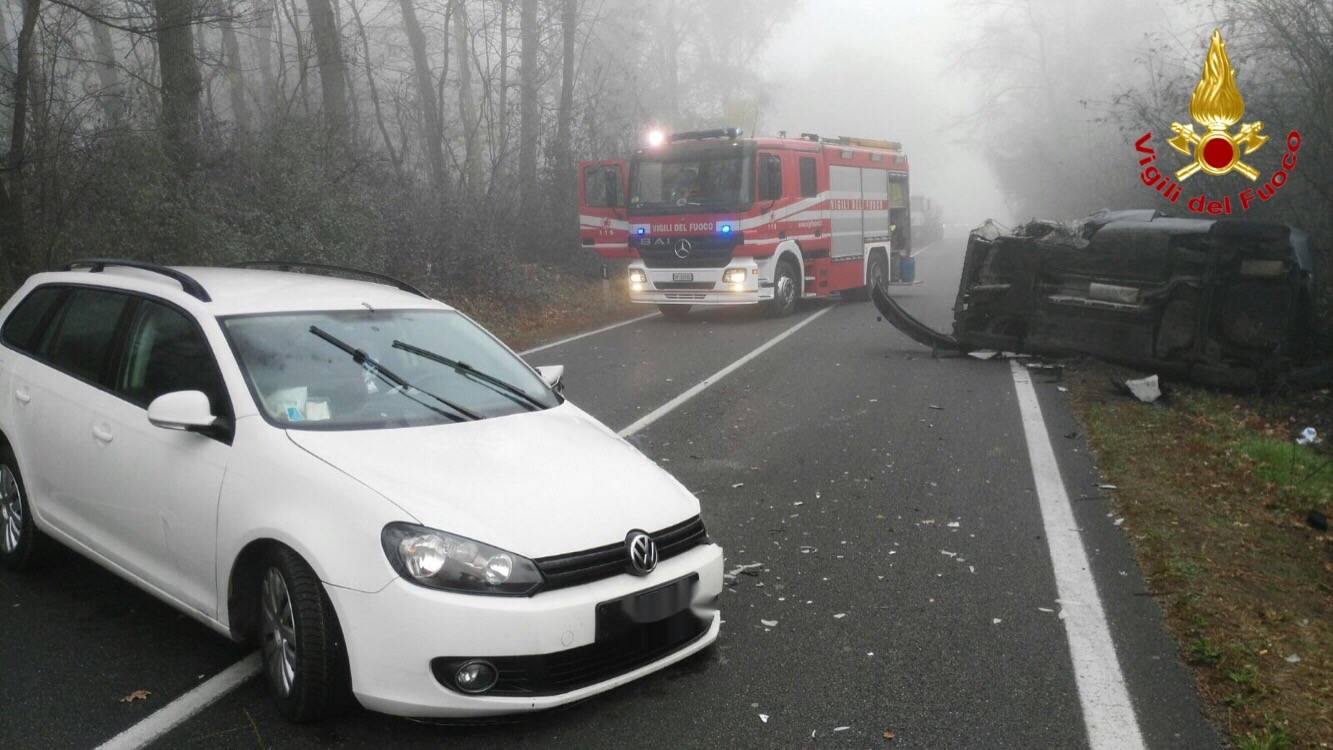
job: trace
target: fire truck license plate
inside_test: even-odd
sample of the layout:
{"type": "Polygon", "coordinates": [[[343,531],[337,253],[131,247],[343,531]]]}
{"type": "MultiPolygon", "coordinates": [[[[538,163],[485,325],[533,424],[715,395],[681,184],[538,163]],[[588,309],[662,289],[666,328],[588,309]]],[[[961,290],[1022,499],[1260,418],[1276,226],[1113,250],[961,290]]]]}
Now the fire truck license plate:
{"type": "Polygon", "coordinates": [[[678,282],[690,282],[694,280],[693,273],[673,273],[673,281],[678,282]]]}

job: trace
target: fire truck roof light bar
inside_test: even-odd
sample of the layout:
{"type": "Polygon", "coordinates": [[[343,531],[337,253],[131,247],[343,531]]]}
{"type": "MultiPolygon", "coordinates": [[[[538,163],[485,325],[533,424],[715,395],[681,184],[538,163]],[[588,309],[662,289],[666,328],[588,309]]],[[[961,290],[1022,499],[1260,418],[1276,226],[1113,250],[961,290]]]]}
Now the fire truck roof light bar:
{"type": "Polygon", "coordinates": [[[744,132],[741,128],[732,128],[722,128],[675,133],[671,134],[669,138],[671,142],[675,142],[685,140],[700,140],[714,138],[738,139],[744,132]]]}
{"type": "Polygon", "coordinates": [[[801,139],[818,143],[883,149],[895,151],[902,151],[902,144],[898,142],[879,139],[860,138],[840,136],[831,138],[823,137],[814,133],[801,133],[801,139]]]}

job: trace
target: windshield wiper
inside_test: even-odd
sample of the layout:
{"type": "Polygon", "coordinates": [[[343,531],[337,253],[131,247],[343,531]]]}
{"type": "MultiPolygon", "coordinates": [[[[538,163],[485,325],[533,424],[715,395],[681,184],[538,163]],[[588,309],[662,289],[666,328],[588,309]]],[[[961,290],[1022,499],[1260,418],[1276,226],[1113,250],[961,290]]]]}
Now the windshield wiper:
{"type": "Polygon", "coordinates": [[[392,383],[405,391],[416,391],[424,394],[445,405],[458,414],[451,414],[432,406],[413,399],[422,405],[455,421],[470,420],[478,420],[482,417],[435,394],[416,387],[403,378],[381,364],[365,351],[352,346],[315,325],[310,325],[309,332],[348,354],[353,361],[392,383]]]}
{"type": "Polygon", "coordinates": [[[393,340],[392,347],[399,349],[452,368],[458,373],[490,386],[516,402],[528,407],[530,411],[545,409],[547,405],[538,400],[519,387],[487,373],[477,370],[467,363],[451,359],[437,353],[414,346],[398,340],[393,340]]]}

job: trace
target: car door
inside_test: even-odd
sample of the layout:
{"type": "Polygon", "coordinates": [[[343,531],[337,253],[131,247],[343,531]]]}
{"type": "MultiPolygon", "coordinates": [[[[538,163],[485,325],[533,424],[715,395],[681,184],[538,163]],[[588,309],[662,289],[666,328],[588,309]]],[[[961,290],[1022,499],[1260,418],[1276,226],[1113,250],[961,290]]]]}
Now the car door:
{"type": "Polygon", "coordinates": [[[112,388],[117,397],[101,414],[113,440],[103,446],[97,469],[102,481],[100,504],[115,507],[120,522],[114,524],[118,542],[132,558],[134,569],[153,584],[190,607],[210,616],[216,615],[216,523],[218,499],[230,452],[232,410],[214,355],[197,322],[189,313],[162,300],[141,298],[127,326],[124,346],[116,365],[112,388]],[[219,426],[201,433],[155,427],[147,419],[147,407],[157,396],[187,390],[201,391],[208,397],[219,426]]]}
{"type": "Polygon", "coordinates": [[[116,399],[107,390],[108,373],[119,330],[131,310],[133,300],[129,295],[111,290],[71,286],[54,320],[32,348],[33,357],[15,372],[13,390],[27,416],[22,429],[22,468],[38,516],[56,531],[112,559],[118,558],[107,534],[113,524],[121,522],[113,509],[96,504],[101,483],[97,468],[107,445],[104,412],[116,399]]]}
{"type": "Polygon", "coordinates": [[[631,256],[628,243],[628,225],[624,198],[626,191],[626,175],[624,162],[616,160],[584,161],[579,163],[580,234],[582,247],[595,251],[604,259],[626,258],[631,256]]]}
{"type": "Polygon", "coordinates": [[[32,290],[14,308],[0,329],[0,413],[0,428],[8,438],[17,459],[36,517],[44,521],[45,500],[50,491],[47,476],[31,464],[43,453],[35,448],[44,437],[38,433],[48,422],[42,415],[44,398],[34,398],[34,393],[39,387],[44,366],[34,360],[60,310],[69,288],[57,286],[43,286],[32,290]]]}

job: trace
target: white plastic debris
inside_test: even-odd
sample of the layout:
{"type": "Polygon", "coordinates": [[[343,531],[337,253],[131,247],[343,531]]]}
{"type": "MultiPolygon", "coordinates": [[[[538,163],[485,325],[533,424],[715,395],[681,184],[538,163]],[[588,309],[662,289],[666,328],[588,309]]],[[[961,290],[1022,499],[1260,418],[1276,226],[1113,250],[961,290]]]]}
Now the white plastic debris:
{"type": "Polygon", "coordinates": [[[992,622],[993,625],[997,625],[1002,623],[1002,619],[1000,618],[994,618],[993,617],[992,622]]]}
{"type": "Polygon", "coordinates": [[[744,486],[744,485],[743,481],[739,483],[735,483],[730,486],[734,489],[739,488],[740,488],[744,486]]]}
{"type": "Polygon", "coordinates": [[[758,715],[762,723],[767,723],[769,719],[769,715],[760,713],[758,715]]]}
{"type": "Polygon", "coordinates": [[[1124,384],[1135,398],[1145,403],[1154,403],[1161,395],[1159,380],[1157,374],[1141,379],[1126,380],[1124,384]]]}
{"type": "Polygon", "coordinates": [[[838,613],[833,616],[835,620],[836,619],[841,619],[845,617],[847,613],[838,613]]]}
{"type": "Polygon", "coordinates": [[[959,528],[961,524],[957,521],[953,521],[946,524],[947,528],[959,528]]]}
{"type": "Polygon", "coordinates": [[[1122,525],[1123,524],[1125,519],[1122,517],[1118,518],[1116,518],[1112,524],[1118,527],[1122,525]]]}
{"type": "Polygon", "coordinates": [[[1110,490],[1114,490],[1118,489],[1118,486],[1114,484],[1099,484],[1097,489],[1110,490]]]}
{"type": "Polygon", "coordinates": [[[1301,662],[1300,656],[1296,654],[1292,654],[1285,657],[1285,661],[1289,663],[1295,664],[1301,662]]]}
{"type": "Polygon", "coordinates": [[[1316,429],[1313,427],[1306,427],[1301,432],[1296,441],[1298,445],[1305,446],[1311,445],[1319,441],[1316,429]]]}
{"type": "Polygon", "coordinates": [[[777,620],[765,620],[761,619],[761,624],[765,626],[770,628],[775,627],[779,624],[777,620]]]}
{"type": "Polygon", "coordinates": [[[848,726],[841,726],[833,728],[833,732],[840,732],[849,730],[851,728],[848,726]]]}
{"type": "Polygon", "coordinates": [[[968,353],[969,356],[980,360],[988,360],[997,356],[998,352],[993,350],[977,350],[968,353]]]}

